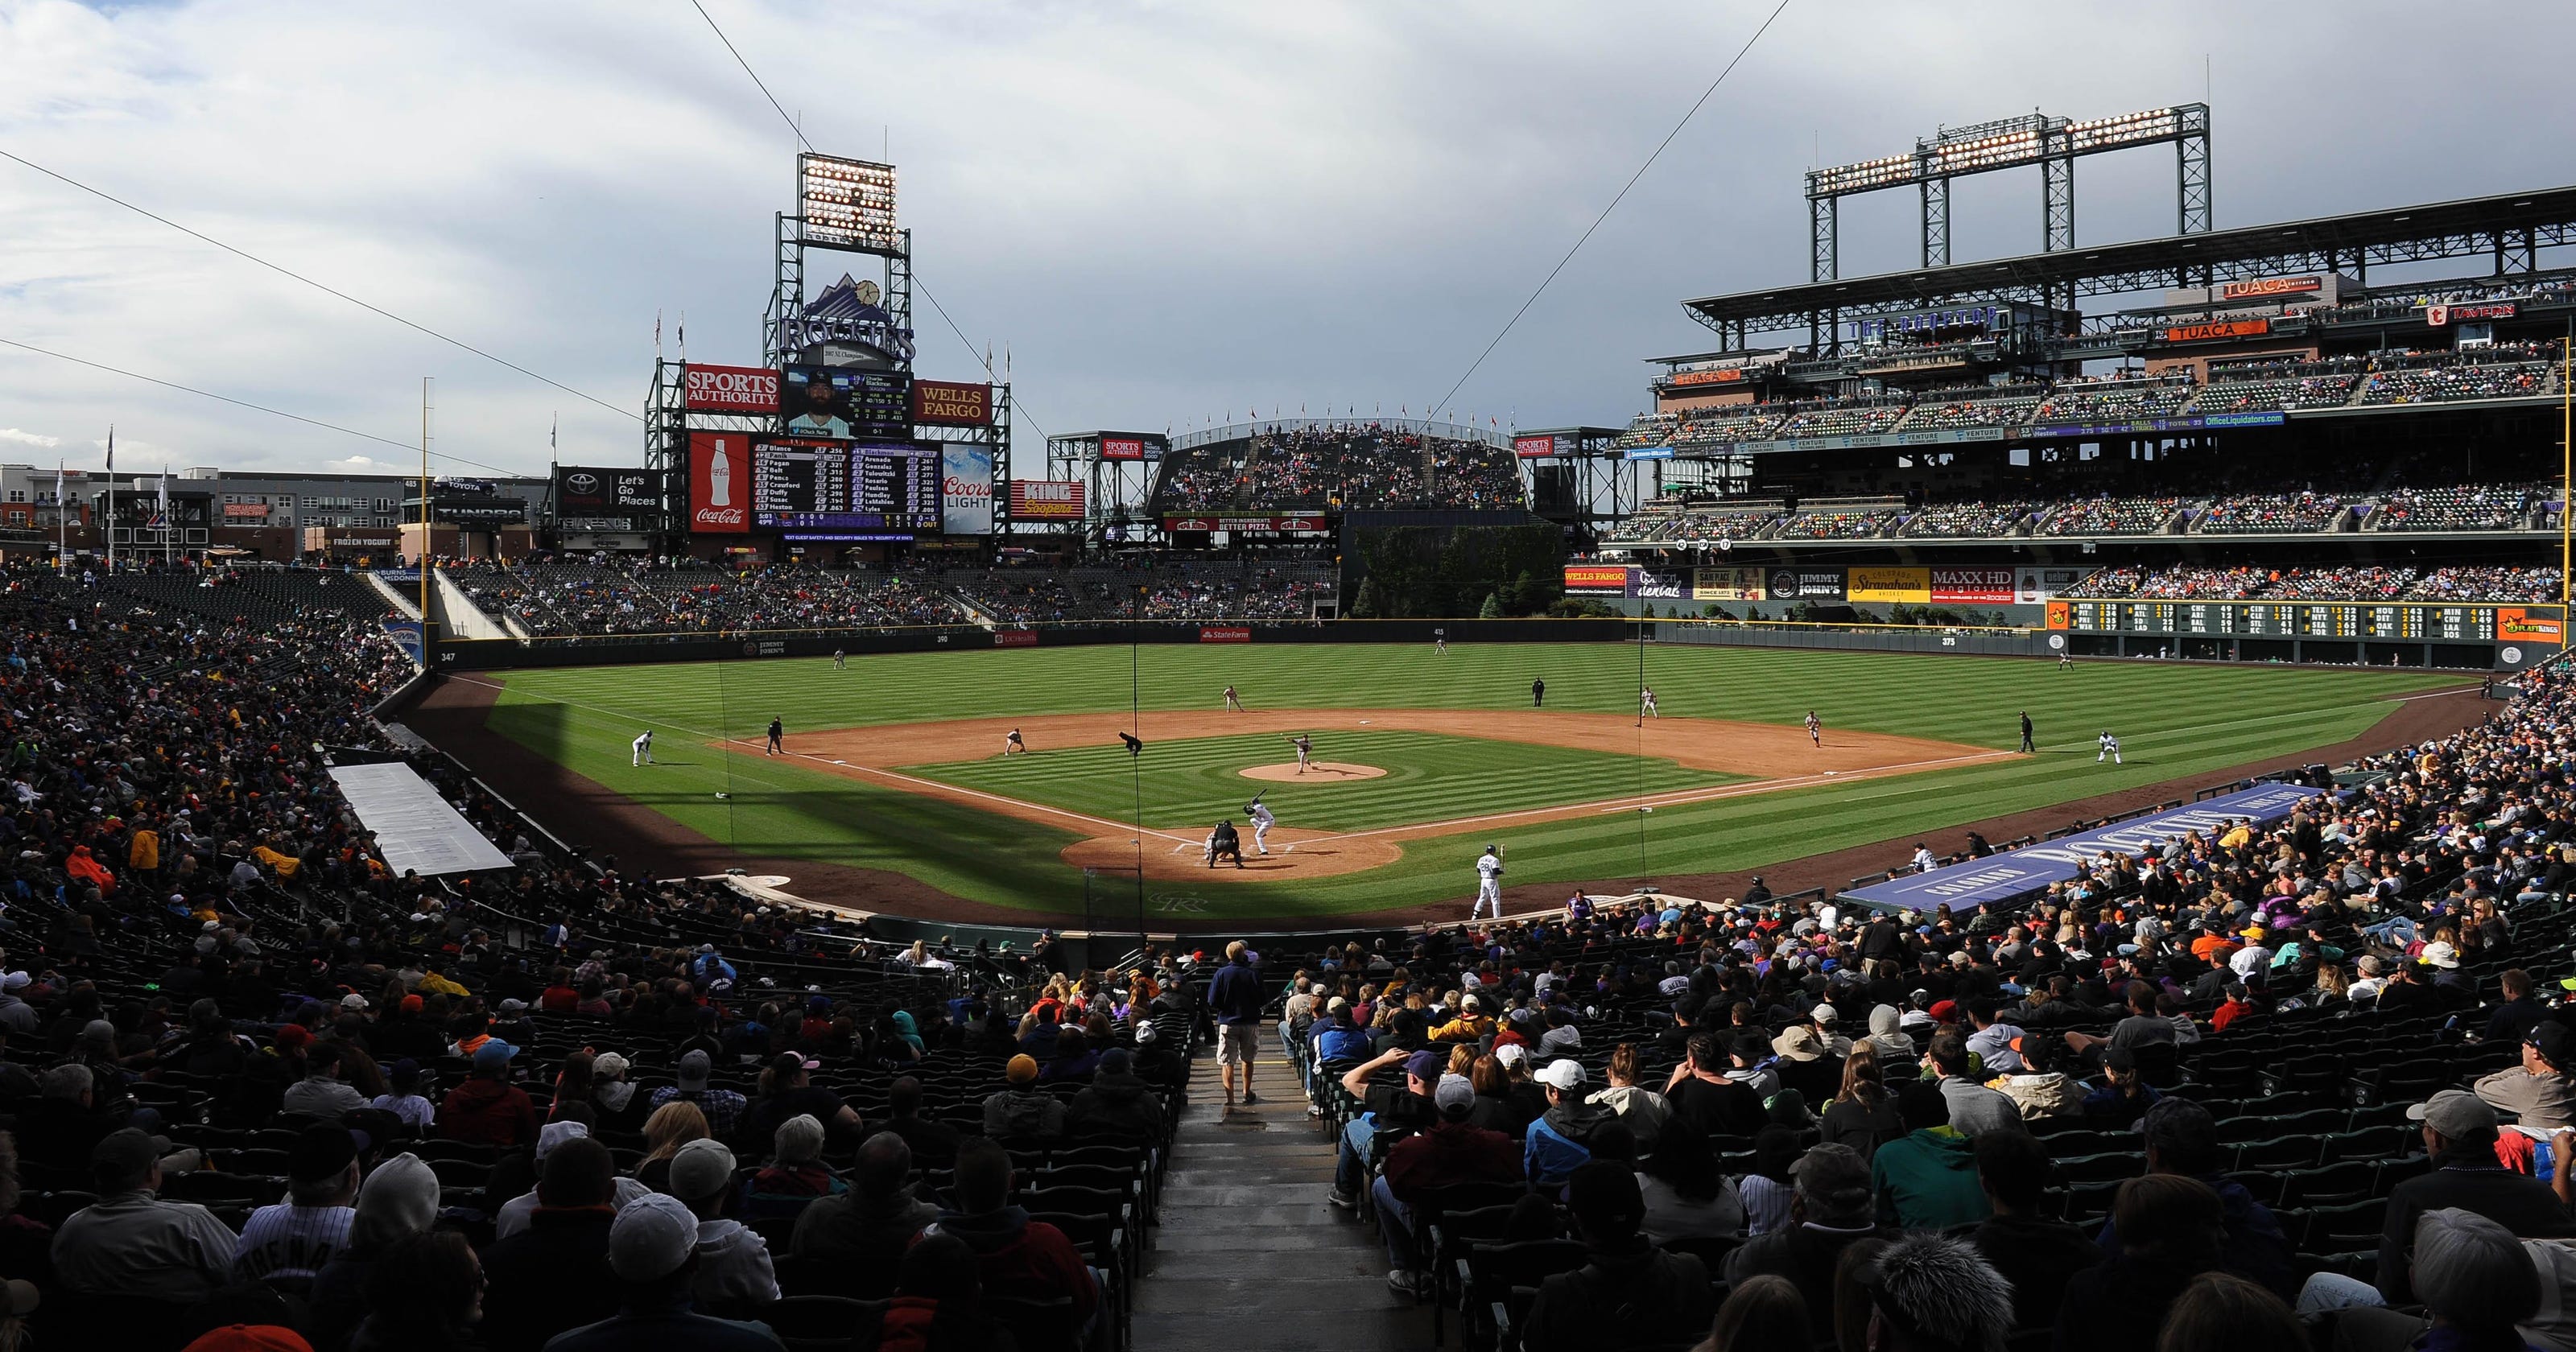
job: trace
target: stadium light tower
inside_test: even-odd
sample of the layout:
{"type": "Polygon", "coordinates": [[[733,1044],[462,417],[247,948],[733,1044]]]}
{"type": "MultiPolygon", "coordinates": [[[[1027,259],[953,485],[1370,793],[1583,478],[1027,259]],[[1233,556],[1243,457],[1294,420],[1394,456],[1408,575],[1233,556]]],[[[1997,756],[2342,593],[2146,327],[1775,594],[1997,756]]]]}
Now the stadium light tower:
{"type": "Polygon", "coordinates": [[[2178,157],[2177,234],[2203,233],[2212,229],[2209,107],[2203,102],[2075,121],[2038,112],[1939,132],[1919,140],[1912,152],[1807,172],[1806,188],[1811,220],[1811,282],[1830,281],[1838,276],[1838,202],[1844,197],[1914,185],[1920,194],[1921,266],[1928,269],[1950,264],[1950,183],[1955,178],[2035,165],[2042,169],[2042,221],[2045,252],[2073,248],[2075,227],[2074,164],[2076,157],[2163,143],[2175,144],[2178,157]]]}

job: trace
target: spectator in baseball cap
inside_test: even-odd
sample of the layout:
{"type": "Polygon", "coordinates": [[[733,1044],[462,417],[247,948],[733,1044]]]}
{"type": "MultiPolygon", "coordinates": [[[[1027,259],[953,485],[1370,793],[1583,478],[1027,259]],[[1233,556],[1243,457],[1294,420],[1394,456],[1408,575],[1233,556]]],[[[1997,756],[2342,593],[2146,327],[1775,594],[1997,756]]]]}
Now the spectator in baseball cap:
{"type": "Polygon", "coordinates": [[[2522,1038],[2519,1064],[2481,1077],[2473,1085],[2477,1097],[2499,1112],[2512,1113],[2518,1126],[2546,1133],[2576,1126],[2576,1080],[2568,1073],[2576,1067],[2576,1035],[2560,1023],[2542,1022],[2535,1025],[2522,1038]]]}
{"type": "Polygon", "coordinates": [[[309,1300],[311,1315],[309,1330],[324,1347],[342,1346],[367,1312],[365,1293],[373,1269],[398,1242],[429,1229],[436,1220],[441,1194],[433,1168],[413,1154],[403,1153],[383,1161],[359,1186],[348,1240],[317,1273],[309,1300]]]}
{"type": "Polygon", "coordinates": [[[488,1145],[505,1150],[528,1146],[538,1137],[539,1121],[528,1094],[509,1082],[509,1066],[516,1049],[495,1039],[488,1039],[472,1054],[470,1078],[447,1094],[437,1113],[437,1126],[442,1139],[488,1145]]]}
{"type": "Polygon", "coordinates": [[[1327,1202],[1346,1210],[1355,1208],[1359,1188],[1364,1185],[1377,1131],[1380,1127],[1420,1131],[1438,1122],[1437,1109],[1432,1097],[1446,1066],[1446,1054],[1426,1050],[1409,1052],[1399,1046],[1351,1068],[1340,1079],[1343,1090],[1362,1103],[1363,1110],[1345,1126],[1337,1156],[1335,1182],[1327,1202]],[[1402,1087],[1370,1082],[1379,1069],[1402,1063],[1406,1079],[1402,1087]]]}
{"type": "Polygon", "coordinates": [[[258,1208],[246,1223],[234,1252],[235,1277],[313,1279],[332,1254],[347,1244],[356,1212],[351,1204],[359,1186],[356,1140],[345,1126],[319,1125],[307,1128],[296,1140],[289,1159],[290,1200],[258,1208]]]}
{"type": "Polygon", "coordinates": [[[1797,1286],[1810,1311],[1833,1310],[1835,1269],[1844,1249],[1862,1239],[1895,1239],[1898,1232],[1877,1227],[1870,1167],[1850,1146],[1822,1143],[1808,1150],[1788,1167],[1794,1190],[1790,1202],[1790,1225],[1750,1239],[1727,1257],[1725,1276],[1736,1287],[1757,1275],[1783,1276],[1797,1286]]]}
{"type": "Polygon", "coordinates": [[[1646,1208],[1635,1174],[1624,1164],[1594,1160],[1572,1170],[1565,1185],[1566,1202],[1588,1256],[1582,1269],[1543,1278],[1522,1339],[1531,1348],[1608,1348],[1685,1343],[1708,1331],[1715,1312],[1710,1275],[1698,1256],[1657,1249],[1642,1232],[1646,1208]]]}
{"type": "Polygon", "coordinates": [[[2416,1220],[2427,1212],[2457,1207],[2484,1216],[2517,1235],[2534,1238],[2571,1235],[2566,1209],[2546,1181],[2503,1168],[2495,1155],[2500,1126],[2495,1109],[2476,1094],[2457,1089],[2443,1091],[2407,1111],[2410,1119],[2420,1123],[2433,1170],[2398,1184],[2390,1194],[2378,1259],[2376,1287],[2389,1304],[2413,1304],[2408,1248],[2416,1234],[2416,1220]]]}
{"type": "Polygon", "coordinates": [[[236,1237],[203,1206],[157,1198],[165,1141],[129,1127],[112,1133],[99,1142],[92,1153],[92,1177],[101,1198],[63,1221],[51,1249],[57,1277],[62,1286],[75,1293],[179,1304],[192,1303],[225,1286],[231,1278],[236,1237]]]}
{"type": "Polygon", "coordinates": [[[608,1319],[566,1332],[546,1345],[550,1352],[625,1352],[638,1348],[665,1349],[669,1352],[781,1352],[784,1345],[764,1325],[713,1318],[692,1311],[690,1293],[698,1265],[698,1216],[678,1199],[656,1193],[621,1212],[610,1232],[607,1261],[623,1291],[618,1313],[608,1319]]]}
{"type": "Polygon", "coordinates": [[[1050,1140],[1064,1135],[1067,1109],[1063,1100],[1035,1088],[1040,1069],[1035,1058],[1024,1053],[1012,1056],[1006,1066],[1007,1088],[987,1096],[981,1103],[986,1135],[997,1139],[1050,1140]]]}
{"type": "Polygon", "coordinates": [[[1545,1091],[1549,1105],[1545,1113],[1527,1129],[1524,1140],[1523,1166],[1532,1185],[1542,1189],[1563,1183],[1575,1170],[1592,1159],[1594,1143],[1602,1128],[1615,1119],[1615,1114],[1605,1106],[1587,1101],[1583,1089],[1587,1075],[1579,1062],[1561,1058],[1546,1065],[1534,1076],[1545,1091]]]}
{"type": "Polygon", "coordinates": [[[698,1219],[696,1254],[699,1264],[690,1290],[699,1309],[722,1311],[751,1311],[780,1298],[771,1255],[762,1236],[726,1214],[737,1200],[735,1155],[725,1144],[708,1138],[685,1143],[672,1159],[669,1192],[684,1202],[698,1219]]]}

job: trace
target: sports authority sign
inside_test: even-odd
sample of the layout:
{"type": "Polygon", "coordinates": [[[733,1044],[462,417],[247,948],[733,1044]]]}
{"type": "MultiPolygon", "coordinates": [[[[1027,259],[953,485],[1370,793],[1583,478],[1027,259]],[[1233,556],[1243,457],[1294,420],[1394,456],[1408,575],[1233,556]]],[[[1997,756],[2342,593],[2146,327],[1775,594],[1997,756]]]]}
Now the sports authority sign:
{"type": "Polygon", "coordinates": [[[752,487],[748,434],[727,432],[693,432],[689,434],[690,530],[694,533],[748,533],[750,525],[749,501],[752,487]]]}
{"type": "Polygon", "coordinates": [[[1513,439],[1514,454],[1520,458],[1549,458],[1558,454],[1556,438],[1552,435],[1516,435],[1513,439]]]}
{"type": "Polygon", "coordinates": [[[1011,480],[1008,491],[1009,515],[1015,520],[1081,520],[1085,514],[1085,485],[1077,481],[1045,481],[1011,480]]]}
{"type": "Polygon", "coordinates": [[[1162,459],[1168,439],[1159,434],[1137,434],[1113,432],[1101,432],[1098,438],[1098,458],[1105,461],[1134,461],[1157,462],[1162,459]]]}
{"type": "Polygon", "coordinates": [[[691,364],[684,365],[684,407],[688,410],[772,415],[778,410],[779,372],[766,368],[691,364]]]}
{"type": "Polygon", "coordinates": [[[988,384],[922,380],[914,380],[911,389],[911,421],[917,425],[972,427],[990,426],[993,421],[992,387],[988,384]]]}

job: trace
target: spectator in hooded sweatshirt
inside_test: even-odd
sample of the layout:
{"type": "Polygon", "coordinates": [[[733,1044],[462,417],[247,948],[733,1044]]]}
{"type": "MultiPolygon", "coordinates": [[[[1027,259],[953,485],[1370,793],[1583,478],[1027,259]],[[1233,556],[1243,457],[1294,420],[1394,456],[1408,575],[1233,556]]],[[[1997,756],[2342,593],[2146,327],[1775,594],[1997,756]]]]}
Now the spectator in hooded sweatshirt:
{"type": "Polygon", "coordinates": [[[1030,1220],[1025,1210],[1009,1203],[1012,1167],[1009,1155],[999,1143],[988,1138],[968,1140],[960,1146],[951,1186],[956,1209],[943,1211],[923,1236],[952,1235],[974,1252],[985,1289],[1038,1300],[1066,1297],[1072,1300],[1072,1317],[1064,1332],[1070,1342],[1089,1326],[1099,1307],[1099,1289],[1074,1246],[1059,1229],[1045,1222],[1030,1220]]]}
{"type": "Polygon", "coordinates": [[[1907,1135],[1879,1146],[1872,1157],[1872,1181],[1880,1222],[1904,1230],[1942,1229],[1986,1220],[1990,1210],[1977,1180],[1974,1154],[1968,1137],[1950,1125],[1948,1103],[1937,1087],[1917,1081],[1902,1086],[1895,1097],[1907,1135]]]}
{"type": "Polygon", "coordinates": [[[727,1146],[710,1138],[687,1142],[672,1158],[669,1192],[683,1202],[698,1219],[695,1270],[689,1290],[699,1310],[722,1315],[750,1313],[781,1298],[764,1237],[726,1215],[735,1197],[735,1156],[727,1146]]]}
{"type": "Polygon", "coordinates": [[[1616,1118],[1606,1107],[1585,1101],[1582,1091],[1585,1080],[1584,1068],[1577,1061],[1562,1059],[1549,1063],[1536,1077],[1546,1090],[1549,1106],[1545,1114],[1529,1126],[1524,1142],[1524,1170],[1533,1187],[1546,1188],[1561,1185],[1577,1168],[1592,1159],[1592,1144],[1599,1129],[1616,1118]]]}
{"type": "Polygon", "coordinates": [[[1062,1100],[1034,1088],[1041,1071],[1035,1059],[1024,1053],[1013,1056],[1006,1065],[1007,1087],[988,1096],[981,1103],[986,1136],[997,1139],[1051,1140],[1064,1135],[1067,1108],[1062,1100]]]}
{"type": "Polygon", "coordinates": [[[1164,1121],[1163,1104],[1145,1081],[1133,1073],[1131,1053],[1122,1048],[1112,1048],[1101,1054],[1089,1085],[1076,1093],[1068,1112],[1069,1123],[1076,1126],[1144,1140],[1159,1141],[1164,1121]]]}

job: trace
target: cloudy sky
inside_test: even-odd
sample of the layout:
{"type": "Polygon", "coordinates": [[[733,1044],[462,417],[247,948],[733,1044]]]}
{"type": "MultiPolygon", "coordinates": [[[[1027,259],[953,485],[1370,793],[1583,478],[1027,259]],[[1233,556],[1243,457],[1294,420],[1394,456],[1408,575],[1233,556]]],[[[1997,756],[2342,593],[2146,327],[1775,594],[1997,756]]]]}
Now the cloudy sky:
{"type": "MultiPolygon", "coordinates": [[[[972,377],[984,346],[1009,350],[1030,453],[1039,430],[1187,427],[1248,409],[1423,409],[1443,394],[1772,7],[1772,2],[1576,4],[1524,0],[1302,0],[1296,4],[703,0],[820,150],[896,160],[921,281],[966,337],[920,303],[922,375],[972,377]]],[[[772,212],[792,204],[793,136],[687,0],[452,0],[412,6],[0,0],[0,147],[595,396],[606,408],[484,361],[0,159],[0,336],[408,443],[417,436],[420,377],[437,377],[439,448],[505,470],[540,469],[558,415],[565,461],[637,463],[657,313],[701,361],[757,361],[772,212]]],[[[2200,98],[2210,81],[2220,226],[2571,182],[2573,92],[2515,42],[2564,23],[2558,5],[2389,3],[1923,4],[1916,0],[1797,0],[1458,396],[1453,407],[1509,426],[1621,421],[1644,404],[1642,358],[1710,346],[1678,299],[1804,278],[1803,169],[1899,151],[1935,128],[2032,110],[2082,118],[2200,98]]],[[[111,421],[130,464],[369,468],[410,463],[392,448],[0,346],[0,462],[92,461],[111,421]]],[[[2153,149],[2081,165],[2078,239],[2099,243],[2171,230],[2173,157],[2153,149]]],[[[2037,247],[2036,174],[1965,183],[1955,196],[1954,253],[1961,261],[2037,247]]],[[[1912,264],[1910,195],[1846,204],[1845,276],[1912,264]]]]}

